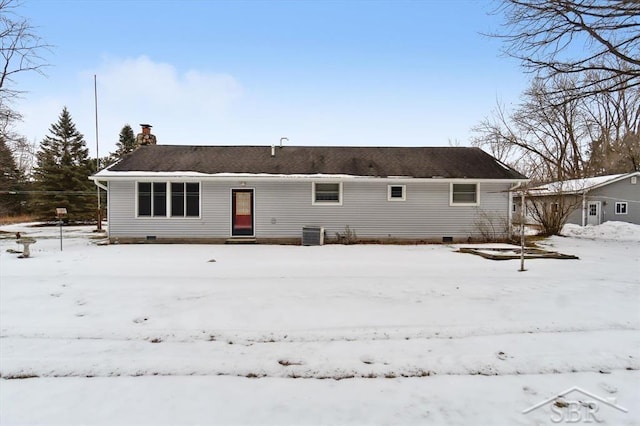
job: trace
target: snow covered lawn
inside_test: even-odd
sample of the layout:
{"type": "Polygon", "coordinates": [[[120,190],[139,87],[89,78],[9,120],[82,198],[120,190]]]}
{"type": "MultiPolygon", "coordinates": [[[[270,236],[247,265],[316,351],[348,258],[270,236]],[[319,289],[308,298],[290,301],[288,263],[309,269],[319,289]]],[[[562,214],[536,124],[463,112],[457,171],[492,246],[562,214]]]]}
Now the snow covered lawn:
{"type": "Polygon", "coordinates": [[[610,424],[640,424],[640,227],[624,225],[578,238],[553,237],[542,243],[550,249],[579,256],[581,260],[529,259],[526,272],[518,272],[519,261],[494,261],[455,252],[454,245],[386,246],[371,245],[306,247],[249,245],[96,245],[89,228],[65,228],[64,251],[60,251],[56,228],[33,228],[18,225],[1,227],[8,232],[20,231],[38,241],[31,247],[32,259],[19,259],[5,250],[20,248],[11,238],[0,241],[0,424],[546,424],[555,415],[548,404],[525,415],[522,411],[574,386],[628,409],[627,413],[601,402],[596,417],[610,424]]]}

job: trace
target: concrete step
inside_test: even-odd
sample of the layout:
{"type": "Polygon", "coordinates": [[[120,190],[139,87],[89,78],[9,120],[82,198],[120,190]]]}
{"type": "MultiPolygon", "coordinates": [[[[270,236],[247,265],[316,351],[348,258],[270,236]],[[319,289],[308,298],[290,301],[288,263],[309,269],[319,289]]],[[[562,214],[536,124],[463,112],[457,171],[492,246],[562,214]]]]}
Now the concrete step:
{"type": "Polygon", "coordinates": [[[224,244],[256,244],[257,242],[255,238],[251,237],[234,237],[227,239],[224,244]]]}

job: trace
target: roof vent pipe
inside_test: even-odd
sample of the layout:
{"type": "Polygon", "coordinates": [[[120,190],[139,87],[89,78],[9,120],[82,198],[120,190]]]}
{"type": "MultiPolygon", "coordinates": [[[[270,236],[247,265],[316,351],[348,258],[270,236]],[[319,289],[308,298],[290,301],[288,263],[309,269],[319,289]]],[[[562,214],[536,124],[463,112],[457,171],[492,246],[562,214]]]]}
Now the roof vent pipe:
{"type": "Polygon", "coordinates": [[[275,146],[273,145],[271,145],[271,157],[275,157],[275,146]]]}
{"type": "Polygon", "coordinates": [[[286,137],[282,137],[281,136],[280,141],[279,147],[282,148],[283,146],[283,142],[285,139],[288,143],[289,139],[286,137]]]}

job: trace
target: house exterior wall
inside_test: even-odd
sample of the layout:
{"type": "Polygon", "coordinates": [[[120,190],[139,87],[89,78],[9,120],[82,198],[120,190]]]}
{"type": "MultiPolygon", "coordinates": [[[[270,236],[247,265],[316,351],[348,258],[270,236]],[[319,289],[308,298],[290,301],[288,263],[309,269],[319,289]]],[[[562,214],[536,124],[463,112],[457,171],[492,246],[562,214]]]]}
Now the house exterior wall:
{"type": "MultiPolygon", "coordinates": [[[[525,224],[532,226],[540,225],[535,209],[534,202],[538,207],[538,209],[549,208],[553,204],[558,202],[558,196],[538,196],[527,198],[525,202],[526,206],[525,213],[525,224]]],[[[582,204],[582,195],[578,196],[570,195],[563,195],[563,200],[562,211],[569,211],[566,223],[572,223],[581,224],[582,204]]],[[[514,223],[520,223],[521,208],[520,207],[521,201],[519,196],[514,197],[514,223]]]]}
{"type": "Polygon", "coordinates": [[[566,196],[572,198],[570,199],[575,199],[576,208],[571,211],[568,216],[566,223],[580,225],[582,225],[583,216],[582,196],[566,196]]]}
{"type": "MultiPolygon", "coordinates": [[[[594,189],[587,194],[587,201],[600,201],[602,212],[601,221],[619,221],[640,224],[640,179],[636,178],[636,184],[632,184],[632,177],[626,177],[626,178],[602,187],[594,189]],[[616,214],[615,206],[617,202],[627,202],[627,214],[616,214]]],[[[579,221],[570,223],[581,224],[582,212],[580,209],[579,221]]]]}
{"type": "MultiPolygon", "coordinates": [[[[608,221],[622,221],[636,224],[640,224],[640,178],[636,177],[636,184],[632,184],[632,175],[621,180],[592,190],[587,193],[584,204],[582,195],[565,195],[567,198],[567,203],[575,204],[575,208],[568,216],[566,223],[581,225],[583,224],[583,214],[585,217],[589,202],[594,201],[599,201],[601,210],[601,223],[608,221]],[[616,214],[616,202],[627,202],[627,214],[616,214]]],[[[528,223],[536,223],[535,219],[531,216],[528,216],[528,223]]],[[[536,199],[543,199],[546,197],[536,197],[536,199]]]]}
{"type": "Polygon", "coordinates": [[[480,206],[450,206],[450,182],[402,181],[406,189],[406,201],[388,201],[388,185],[399,183],[385,179],[342,179],[342,205],[312,205],[313,182],[309,180],[283,179],[254,180],[247,178],[242,187],[240,182],[208,180],[201,181],[201,206],[199,218],[136,218],[136,181],[109,181],[109,234],[111,239],[145,239],[148,235],[161,239],[225,239],[231,237],[231,189],[254,189],[255,238],[259,239],[300,239],[304,225],[324,226],[327,238],[333,238],[348,226],[362,239],[405,239],[442,241],[443,236],[458,239],[476,238],[480,236],[477,222],[479,217],[490,217],[494,226],[505,228],[508,223],[509,201],[508,188],[513,185],[508,182],[480,182],[480,206]]]}

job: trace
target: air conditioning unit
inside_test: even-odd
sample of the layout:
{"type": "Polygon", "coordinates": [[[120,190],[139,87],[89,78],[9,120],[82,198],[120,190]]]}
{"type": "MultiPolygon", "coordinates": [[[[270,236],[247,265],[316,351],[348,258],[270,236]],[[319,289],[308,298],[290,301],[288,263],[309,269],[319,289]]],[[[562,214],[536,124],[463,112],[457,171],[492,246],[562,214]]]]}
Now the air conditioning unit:
{"type": "Polygon", "coordinates": [[[324,241],[324,228],[316,226],[304,226],[302,230],[302,246],[310,246],[323,245],[324,241]]]}

